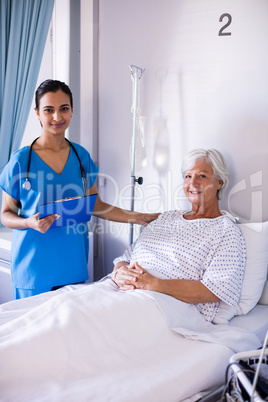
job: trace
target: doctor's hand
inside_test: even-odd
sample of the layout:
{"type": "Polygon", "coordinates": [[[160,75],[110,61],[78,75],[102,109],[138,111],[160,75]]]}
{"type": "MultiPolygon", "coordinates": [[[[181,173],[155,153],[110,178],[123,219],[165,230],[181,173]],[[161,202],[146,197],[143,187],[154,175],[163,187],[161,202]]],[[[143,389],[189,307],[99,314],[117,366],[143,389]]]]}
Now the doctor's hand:
{"type": "Polygon", "coordinates": [[[147,226],[148,224],[156,219],[157,219],[160,214],[161,213],[136,213],[135,222],[137,224],[144,225],[142,226],[147,226]]]}
{"type": "Polygon", "coordinates": [[[41,233],[45,234],[54,222],[56,220],[61,216],[57,214],[50,215],[44,218],[40,219],[39,218],[39,213],[36,214],[26,219],[28,228],[31,228],[41,233]]]}

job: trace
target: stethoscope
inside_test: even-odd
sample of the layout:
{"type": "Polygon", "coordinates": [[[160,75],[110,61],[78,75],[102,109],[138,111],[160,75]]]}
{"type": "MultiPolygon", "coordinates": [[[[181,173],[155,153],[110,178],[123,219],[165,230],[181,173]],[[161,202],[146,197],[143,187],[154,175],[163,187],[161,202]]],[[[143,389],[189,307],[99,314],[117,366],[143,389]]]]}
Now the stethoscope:
{"type": "MultiPolygon", "coordinates": [[[[30,165],[31,161],[32,148],[34,144],[40,137],[37,137],[32,143],[30,147],[29,155],[28,159],[27,172],[25,181],[22,186],[25,190],[29,191],[31,188],[32,187],[29,178],[30,165]]],[[[71,142],[66,138],[65,139],[73,150],[79,162],[80,167],[81,175],[83,186],[84,196],[86,193],[86,183],[85,172],[83,167],[79,156],[75,148],[71,142]]]]}

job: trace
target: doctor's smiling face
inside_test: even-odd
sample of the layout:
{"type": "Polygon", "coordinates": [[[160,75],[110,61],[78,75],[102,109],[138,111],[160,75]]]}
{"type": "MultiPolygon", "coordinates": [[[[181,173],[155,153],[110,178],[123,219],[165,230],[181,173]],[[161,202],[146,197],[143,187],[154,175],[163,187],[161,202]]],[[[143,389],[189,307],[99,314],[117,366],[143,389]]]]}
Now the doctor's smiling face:
{"type": "Polygon", "coordinates": [[[185,194],[192,205],[201,206],[207,208],[218,204],[218,192],[223,184],[222,180],[217,179],[211,166],[207,161],[201,159],[196,162],[193,168],[188,170],[184,172],[184,182],[183,187],[185,194]]]}
{"type": "Polygon", "coordinates": [[[71,121],[72,115],[72,101],[69,95],[61,90],[57,90],[56,92],[47,92],[41,96],[38,102],[38,108],[36,108],[36,113],[38,117],[43,128],[43,133],[58,134],[64,134],[66,129],[69,127],[71,121]]]}

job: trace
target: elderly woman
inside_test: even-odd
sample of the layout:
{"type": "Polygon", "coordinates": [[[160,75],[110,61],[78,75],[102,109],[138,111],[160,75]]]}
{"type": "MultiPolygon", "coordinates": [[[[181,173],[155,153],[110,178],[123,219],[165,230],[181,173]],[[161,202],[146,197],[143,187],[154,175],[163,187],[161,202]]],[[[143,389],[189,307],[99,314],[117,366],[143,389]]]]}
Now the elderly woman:
{"type": "Polygon", "coordinates": [[[241,289],[246,257],[245,242],[239,230],[229,217],[219,210],[219,200],[229,181],[229,173],[224,159],[220,152],[214,149],[207,150],[197,149],[189,153],[183,161],[182,170],[184,181],[184,191],[192,206],[191,210],[185,211],[170,211],[162,214],[144,230],[135,243],[128,248],[122,255],[114,261],[115,266],[112,275],[113,280],[121,290],[140,289],[155,291],[169,295],[184,302],[194,304],[207,321],[212,321],[218,313],[220,299],[229,305],[234,305],[238,303],[241,289]]]}

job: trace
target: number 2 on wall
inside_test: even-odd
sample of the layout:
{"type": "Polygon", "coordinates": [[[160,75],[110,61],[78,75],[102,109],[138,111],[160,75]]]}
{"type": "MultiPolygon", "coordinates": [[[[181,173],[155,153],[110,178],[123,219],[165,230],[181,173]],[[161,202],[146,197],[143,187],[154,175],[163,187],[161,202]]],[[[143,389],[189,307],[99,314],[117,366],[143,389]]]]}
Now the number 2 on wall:
{"type": "Polygon", "coordinates": [[[225,13],[221,15],[219,19],[219,22],[222,22],[225,17],[227,18],[227,22],[226,23],[219,31],[218,36],[227,36],[231,35],[231,32],[224,32],[227,27],[229,27],[232,21],[232,18],[230,14],[226,13],[225,13]]]}

